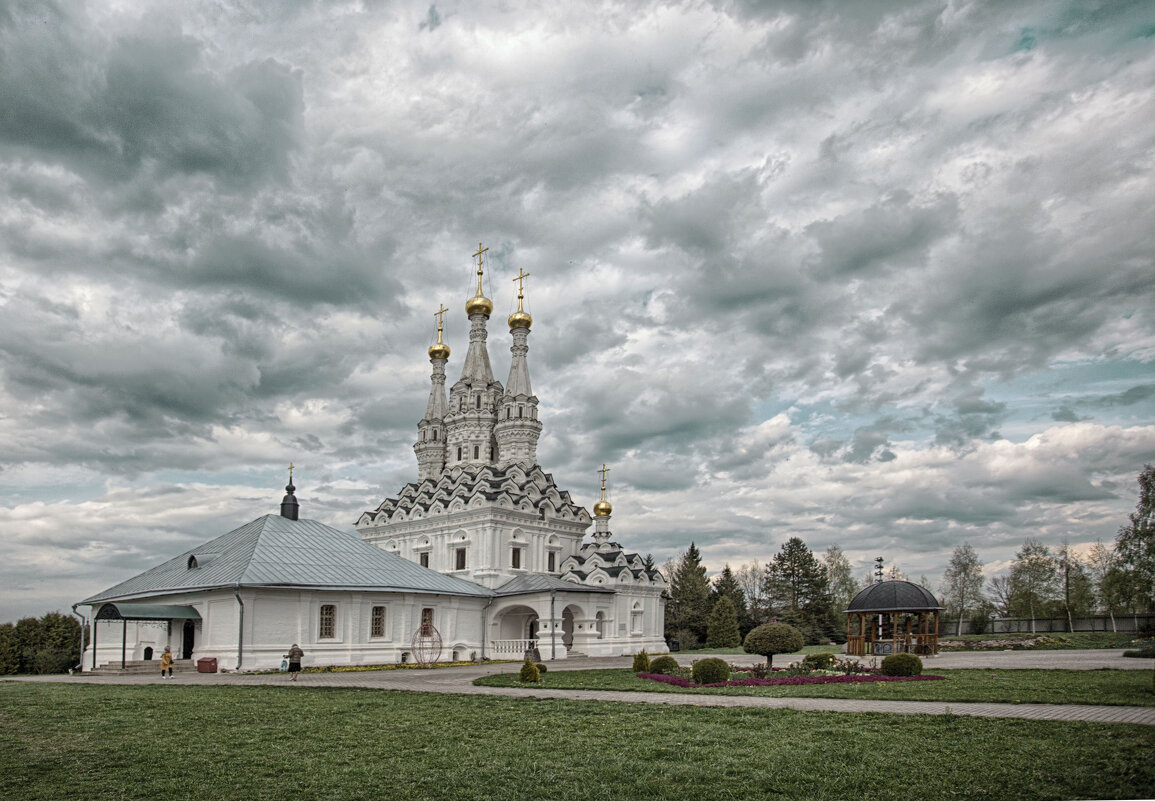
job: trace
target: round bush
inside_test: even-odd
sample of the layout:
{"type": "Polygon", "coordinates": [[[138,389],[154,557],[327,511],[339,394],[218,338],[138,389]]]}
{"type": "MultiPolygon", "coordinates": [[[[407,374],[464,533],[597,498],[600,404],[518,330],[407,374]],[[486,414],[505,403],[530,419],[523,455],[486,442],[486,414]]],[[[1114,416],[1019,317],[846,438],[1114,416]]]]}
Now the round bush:
{"type": "Polygon", "coordinates": [[[527,660],[522,666],[519,675],[519,681],[525,683],[536,683],[540,682],[540,672],[537,665],[527,660]]]}
{"type": "Polygon", "coordinates": [[[824,652],[822,653],[816,653],[805,656],[803,660],[803,666],[811,670],[831,670],[835,668],[836,662],[835,654],[824,652]]]}
{"type": "Polygon", "coordinates": [[[896,653],[884,658],[880,666],[881,674],[889,676],[916,676],[921,674],[923,666],[920,658],[914,654],[904,653],[896,653]]]}
{"type": "Polygon", "coordinates": [[[671,675],[679,669],[677,661],[671,656],[660,656],[651,661],[649,667],[649,673],[654,674],[671,675]]]}
{"type": "Polygon", "coordinates": [[[547,666],[543,663],[534,663],[540,673],[538,674],[543,674],[547,672],[547,666]]]}
{"type": "Polygon", "coordinates": [[[729,679],[730,673],[729,665],[721,658],[705,658],[694,663],[692,669],[692,679],[697,684],[707,684],[723,682],[729,679]]]}
{"type": "Polygon", "coordinates": [[[775,623],[767,623],[752,629],[747,635],[743,644],[743,650],[748,653],[762,655],[767,657],[767,664],[771,666],[773,655],[783,653],[794,653],[803,647],[803,637],[800,631],[794,627],[787,624],[775,623]]]}
{"type": "Polygon", "coordinates": [[[633,656],[633,660],[632,671],[635,673],[645,673],[650,671],[650,660],[649,656],[645,650],[643,650],[633,656]]]}

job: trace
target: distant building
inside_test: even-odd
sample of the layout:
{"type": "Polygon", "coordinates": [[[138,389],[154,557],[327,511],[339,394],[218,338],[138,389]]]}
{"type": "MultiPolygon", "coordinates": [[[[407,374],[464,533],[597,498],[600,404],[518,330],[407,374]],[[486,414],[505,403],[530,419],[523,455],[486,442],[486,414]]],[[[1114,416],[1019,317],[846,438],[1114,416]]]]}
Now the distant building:
{"type": "Polygon", "coordinates": [[[284,651],[295,641],[306,651],[306,664],[369,664],[425,660],[436,649],[442,659],[517,658],[534,649],[542,659],[664,652],[664,577],[610,538],[611,504],[605,499],[605,465],[602,471],[602,495],[592,517],[537,464],[538,398],[532,393],[527,358],[531,320],[520,288],[518,310],[509,317],[512,360],[506,387],[494,379],[485,340],[492,303],[482,292],[483,249],[478,250],[478,292],[465,303],[472,330],[461,376],[446,395],[445,370],[450,354],[439,320],[437,343],[429,348],[433,382],[415,446],[419,479],[356,520],[361,538],[299,517],[291,479],[279,516],[269,514],[80,603],[92,607],[95,646],[85,654],[85,669],[158,655],[167,644],[182,658],[215,657],[225,669],[266,669],[280,665],[284,651]],[[583,535],[593,521],[592,542],[583,543],[583,535]]]}

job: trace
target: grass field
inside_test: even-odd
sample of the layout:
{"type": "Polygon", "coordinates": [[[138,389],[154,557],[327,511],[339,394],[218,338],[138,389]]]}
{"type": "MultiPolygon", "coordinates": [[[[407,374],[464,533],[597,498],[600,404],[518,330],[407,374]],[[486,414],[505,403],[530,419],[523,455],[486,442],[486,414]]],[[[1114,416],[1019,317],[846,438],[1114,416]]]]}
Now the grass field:
{"type": "Polygon", "coordinates": [[[1155,786],[1155,730],[1143,726],[941,717],[805,713],[788,710],[719,709],[292,687],[100,686],[0,682],[0,797],[25,801],[65,799],[290,799],[294,801],[383,799],[677,799],[1014,798],[1019,799],[1142,798],[1155,786]]]}
{"type": "MultiPolygon", "coordinates": [[[[1155,694],[1152,690],[1152,675],[1149,671],[1117,670],[1071,671],[1067,670],[929,670],[925,672],[946,677],[945,681],[687,689],[639,678],[629,669],[557,671],[545,673],[541,686],[553,689],[575,689],[769,696],[774,697],[810,697],[961,702],[1045,703],[1155,706],[1155,694]]],[[[516,670],[480,678],[473,683],[485,686],[518,686],[516,670]]]]}

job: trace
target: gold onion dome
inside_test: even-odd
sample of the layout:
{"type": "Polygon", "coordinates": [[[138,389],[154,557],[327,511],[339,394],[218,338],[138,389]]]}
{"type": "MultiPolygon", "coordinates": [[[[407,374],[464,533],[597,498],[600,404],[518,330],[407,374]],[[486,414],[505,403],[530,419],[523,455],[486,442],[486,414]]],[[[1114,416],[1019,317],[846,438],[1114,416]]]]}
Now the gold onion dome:
{"type": "Polygon", "coordinates": [[[466,301],[465,308],[467,315],[482,314],[488,317],[491,313],[493,308],[492,302],[487,298],[482,295],[479,290],[478,295],[466,301]]]}
{"type": "Polygon", "coordinates": [[[432,359],[448,359],[450,355],[450,349],[448,345],[440,341],[430,346],[428,350],[429,357],[432,359]]]}
{"type": "Polygon", "coordinates": [[[611,515],[612,511],[612,505],[604,499],[594,504],[593,510],[596,517],[607,517],[611,515]]]}
{"type": "Polygon", "coordinates": [[[511,330],[519,328],[529,329],[532,324],[532,316],[527,312],[519,308],[519,310],[510,315],[508,319],[508,323],[511,330]]]}

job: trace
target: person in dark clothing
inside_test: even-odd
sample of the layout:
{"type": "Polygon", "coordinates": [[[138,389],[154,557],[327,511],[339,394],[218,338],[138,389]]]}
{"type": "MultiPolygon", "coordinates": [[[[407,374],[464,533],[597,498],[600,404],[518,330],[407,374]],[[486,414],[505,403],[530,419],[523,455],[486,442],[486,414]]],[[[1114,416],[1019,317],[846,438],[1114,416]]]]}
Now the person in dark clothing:
{"type": "Polygon", "coordinates": [[[295,642],[284,656],[288,661],[288,670],[290,674],[290,680],[296,681],[301,669],[301,661],[304,655],[303,650],[295,642]]]}

